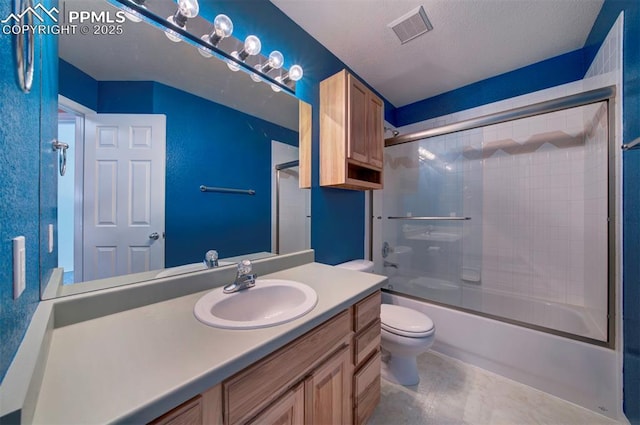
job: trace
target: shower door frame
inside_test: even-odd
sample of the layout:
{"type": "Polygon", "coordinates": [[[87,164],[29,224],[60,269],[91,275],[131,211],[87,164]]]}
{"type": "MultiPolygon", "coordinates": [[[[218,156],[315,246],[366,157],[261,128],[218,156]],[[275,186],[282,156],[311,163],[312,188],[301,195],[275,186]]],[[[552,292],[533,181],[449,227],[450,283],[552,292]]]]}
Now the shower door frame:
{"type": "MultiPolygon", "coordinates": [[[[385,139],[385,147],[392,146],[483,127],[602,102],[607,104],[607,153],[608,157],[607,170],[608,227],[607,231],[608,251],[607,266],[608,270],[607,311],[607,340],[603,341],[537,325],[462,307],[438,302],[384,288],[382,291],[420,301],[426,301],[433,304],[479,316],[555,335],[612,349],[616,349],[616,281],[617,277],[616,260],[616,251],[617,201],[616,178],[615,109],[616,86],[608,86],[596,89],[482,116],[442,126],[385,139]]],[[[373,242],[374,224],[373,191],[369,192],[369,259],[373,259],[373,242]]]]}
{"type": "Polygon", "coordinates": [[[280,254],[280,190],[280,179],[281,181],[280,173],[281,171],[292,168],[299,167],[299,160],[296,160],[278,164],[275,166],[276,182],[275,210],[276,219],[275,222],[275,254],[280,254]]]}

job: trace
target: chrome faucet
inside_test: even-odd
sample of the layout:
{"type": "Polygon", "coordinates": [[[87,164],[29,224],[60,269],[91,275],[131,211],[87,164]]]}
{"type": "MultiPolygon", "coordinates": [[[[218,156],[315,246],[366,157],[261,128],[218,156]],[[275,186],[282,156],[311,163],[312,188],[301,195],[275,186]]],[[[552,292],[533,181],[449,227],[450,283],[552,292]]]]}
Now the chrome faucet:
{"type": "Polygon", "coordinates": [[[237,292],[255,286],[256,274],[251,274],[252,268],[251,261],[247,259],[240,261],[237,267],[237,272],[236,277],[234,282],[228,285],[223,288],[223,293],[228,294],[237,292]]]}
{"type": "Polygon", "coordinates": [[[218,257],[218,252],[215,250],[210,250],[206,252],[204,262],[205,266],[209,269],[214,268],[219,266],[218,257]]]}

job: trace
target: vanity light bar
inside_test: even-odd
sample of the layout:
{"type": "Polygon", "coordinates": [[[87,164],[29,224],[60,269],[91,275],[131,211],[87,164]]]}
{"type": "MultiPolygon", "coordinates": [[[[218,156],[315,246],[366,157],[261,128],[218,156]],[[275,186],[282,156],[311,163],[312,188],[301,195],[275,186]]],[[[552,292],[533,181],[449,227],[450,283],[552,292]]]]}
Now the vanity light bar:
{"type": "MultiPolygon", "coordinates": [[[[179,25],[165,16],[176,16],[176,3],[172,0],[156,0],[148,4],[143,0],[107,0],[112,4],[124,9],[131,15],[144,19],[165,32],[172,40],[176,37],[196,46],[200,54],[205,57],[215,56],[227,63],[230,69],[235,70],[242,69],[250,75],[254,81],[263,81],[271,86],[274,91],[282,90],[295,96],[296,80],[288,78],[295,67],[295,75],[299,69],[302,77],[302,69],[299,65],[295,65],[289,70],[283,67],[284,60],[280,52],[274,51],[267,57],[259,53],[259,48],[255,49],[256,42],[261,43],[255,35],[249,41],[239,40],[231,35],[233,24],[226,15],[218,15],[213,24],[200,16],[196,15],[187,19],[184,24],[180,18],[179,25]],[[221,19],[225,25],[231,26],[230,31],[217,31],[216,20],[219,27],[221,19]],[[271,56],[275,52],[279,53],[274,60],[271,56]]],[[[190,0],[184,3],[197,3],[197,0],[190,0]]]]}

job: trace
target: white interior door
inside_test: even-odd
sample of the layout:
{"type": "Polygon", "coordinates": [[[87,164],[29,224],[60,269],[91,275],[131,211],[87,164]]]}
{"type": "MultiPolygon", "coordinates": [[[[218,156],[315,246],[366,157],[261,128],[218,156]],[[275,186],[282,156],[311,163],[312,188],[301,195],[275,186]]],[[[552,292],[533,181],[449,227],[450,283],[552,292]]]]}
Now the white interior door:
{"type": "Polygon", "coordinates": [[[133,114],[94,114],[85,116],[85,153],[83,201],[83,281],[164,268],[164,262],[166,119],[165,115],[133,114]]]}

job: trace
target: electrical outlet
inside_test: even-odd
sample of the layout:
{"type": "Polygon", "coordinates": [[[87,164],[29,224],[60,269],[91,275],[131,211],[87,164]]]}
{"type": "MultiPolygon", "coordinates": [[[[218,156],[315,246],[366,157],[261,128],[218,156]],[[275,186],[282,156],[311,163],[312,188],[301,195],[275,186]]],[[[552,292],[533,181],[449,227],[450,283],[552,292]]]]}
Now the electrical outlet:
{"type": "Polygon", "coordinates": [[[14,299],[18,298],[26,288],[26,259],[25,236],[19,236],[13,239],[13,277],[14,299]]]}

